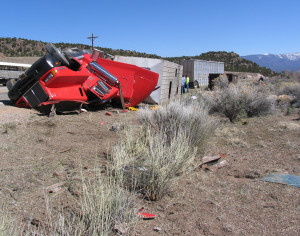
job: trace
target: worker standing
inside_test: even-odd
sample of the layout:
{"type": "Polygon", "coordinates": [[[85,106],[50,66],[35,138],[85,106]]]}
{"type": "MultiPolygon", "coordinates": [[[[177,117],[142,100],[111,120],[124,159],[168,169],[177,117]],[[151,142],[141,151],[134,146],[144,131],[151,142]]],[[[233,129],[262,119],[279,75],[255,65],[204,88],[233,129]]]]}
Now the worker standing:
{"type": "Polygon", "coordinates": [[[189,78],[186,74],[186,83],[187,91],[189,94],[189,78]]]}
{"type": "Polygon", "coordinates": [[[181,90],[181,94],[184,94],[185,93],[185,89],[186,79],[184,75],[182,77],[181,90]]]}

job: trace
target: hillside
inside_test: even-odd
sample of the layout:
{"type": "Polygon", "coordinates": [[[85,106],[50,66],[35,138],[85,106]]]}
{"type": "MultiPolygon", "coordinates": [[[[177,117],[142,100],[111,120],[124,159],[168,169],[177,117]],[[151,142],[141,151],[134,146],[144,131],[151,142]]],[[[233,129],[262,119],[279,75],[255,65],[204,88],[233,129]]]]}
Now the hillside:
{"type": "MultiPolygon", "coordinates": [[[[41,56],[46,53],[45,46],[48,42],[37,41],[19,38],[0,38],[0,55],[8,57],[26,57],[41,56]]],[[[134,51],[119,49],[104,48],[100,47],[94,47],[108,54],[115,55],[134,56],[138,57],[161,58],[160,56],[154,54],[150,54],[142,53],[134,51]]],[[[80,49],[90,49],[92,46],[83,44],[59,43],[54,43],[55,46],[62,49],[69,48],[74,48],[76,47],[80,49]]]]}
{"type": "MultiPolygon", "coordinates": [[[[270,69],[264,68],[266,67],[261,67],[255,63],[242,58],[237,54],[233,52],[227,52],[223,51],[215,52],[209,52],[196,56],[189,57],[185,56],[181,57],[168,57],[164,58],[158,55],[150,54],[127,50],[119,49],[104,48],[100,47],[94,47],[108,54],[115,55],[131,56],[153,58],[162,58],[171,61],[179,63],[183,59],[195,59],[217,61],[221,61],[225,63],[225,70],[228,71],[245,72],[249,72],[260,73],[266,76],[271,76],[277,74],[270,69]]],[[[44,46],[47,42],[38,41],[19,38],[0,38],[0,57],[28,57],[41,56],[46,53],[44,46]]],[[[76,47],[80,49],[91,49],[90,45],[81,44],[61,43],[54,43],[56,47],[58,47],[62,49],[67,48],[72,48],[76,47]]]]}

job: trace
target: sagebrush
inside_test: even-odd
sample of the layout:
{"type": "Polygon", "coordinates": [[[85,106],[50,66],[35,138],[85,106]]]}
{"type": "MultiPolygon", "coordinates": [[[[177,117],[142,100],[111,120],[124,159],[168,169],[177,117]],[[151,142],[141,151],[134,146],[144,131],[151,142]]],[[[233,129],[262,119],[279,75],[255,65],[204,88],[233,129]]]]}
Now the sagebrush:
{"type": "Polygon", "coordinates": [[[112,161],[116,173],[122,172],[120,177],[125,177],[128,184],[132,189],[141,193],[147,198],[151,200],[158,200],[167,193],[173,181],[179,176],[193,169],[197,161],[196,154],[202,151],[207,140],[214,130],[216,126],[216,122],[208,114],[208,110],[196,102],[187,101],[179,102],[177,101],[156,110],[145,109],[141,109],[138,114],[138,118],[143,126],[138,133],[128,130],[123,136],[119,143],[114,147],[112,161]]]}
{"type": "Polygon", "coordinates": [[[207,94],[202,97],[209,106],[211,113],[219,113],[225,115],[232,123],[242,117],[248,117],[265,115],[271,113],[273,110],[275,102],[273,98],[266,93],[258,86],[243,86],[231,84],[229,86],[222,89],[216,89],[213,93],[207,94]]]}

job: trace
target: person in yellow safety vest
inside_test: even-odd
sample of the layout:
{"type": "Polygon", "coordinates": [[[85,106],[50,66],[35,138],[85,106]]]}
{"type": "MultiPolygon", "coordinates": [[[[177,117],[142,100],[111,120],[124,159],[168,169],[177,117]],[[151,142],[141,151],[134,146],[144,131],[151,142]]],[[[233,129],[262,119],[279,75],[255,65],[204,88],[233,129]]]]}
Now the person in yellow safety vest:
{"type": "Polygon", "coordinates": [[[186,82],[187,92],[189,92],[189,78],[186,74],[186,82]]]}

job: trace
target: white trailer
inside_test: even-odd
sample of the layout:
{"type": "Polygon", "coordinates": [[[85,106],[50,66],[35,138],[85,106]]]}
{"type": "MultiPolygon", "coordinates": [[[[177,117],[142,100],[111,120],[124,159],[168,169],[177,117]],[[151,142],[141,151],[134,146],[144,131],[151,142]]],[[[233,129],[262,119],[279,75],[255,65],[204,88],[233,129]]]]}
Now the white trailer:
{"type": "Polygon", "coordinates": [[[190,83],[191,87],[207,86],[209,83],[209,76],[212,75],[224,74],[224,62],[209,61],[199,60],[190,59],[188,60],[183,60],[181,61],[181,65],[183,65],[183,73],[184,75],[188,75],[190,79],[190,83]]]}
{"type": "Polygon", "coordinates": [[[8,80],[13,79],[17,79],[22,74],[30,67],[31,67],[31,64],[12,63],[10,62],[0,62],[0,84],[1,84],[5,85],[8,80]]]}
{"type": "Polygon", "coordinates": [[[178,94],[180,94],[181,79],[183,71],[183,66],[166,60],[161,59],[157,59],[136,57],[129,57],[116,55],[114,58],[115,61],[131,64],[144,68],[148,69],[159,74],[159,77],[157,85],[158,89],[152,92],[150,96],[145,100],[145,102],[162,105],[162,104],[166,104],[171,100],[178,94]]]}

